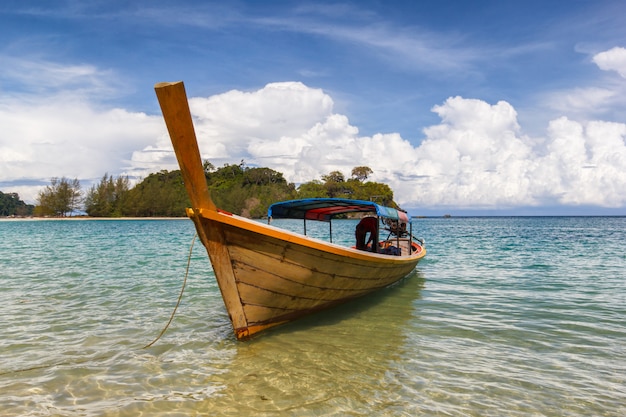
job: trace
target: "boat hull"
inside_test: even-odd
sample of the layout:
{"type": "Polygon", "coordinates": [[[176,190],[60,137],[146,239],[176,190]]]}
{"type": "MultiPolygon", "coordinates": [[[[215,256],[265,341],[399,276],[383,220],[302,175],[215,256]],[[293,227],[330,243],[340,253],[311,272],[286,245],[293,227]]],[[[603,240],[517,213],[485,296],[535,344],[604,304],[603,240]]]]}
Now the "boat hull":
{"type": "Polygon", "coordinates": [[[390,256],[361,251],[314,239],[237,216],[213,210],[189,210],[188,214],[195,224],[201,239],[207,250],[237,338],[245,339],[262,330],[341,303],[393,284],[411,272],[426,252],[420,245],[411,256],[390,256]]]}

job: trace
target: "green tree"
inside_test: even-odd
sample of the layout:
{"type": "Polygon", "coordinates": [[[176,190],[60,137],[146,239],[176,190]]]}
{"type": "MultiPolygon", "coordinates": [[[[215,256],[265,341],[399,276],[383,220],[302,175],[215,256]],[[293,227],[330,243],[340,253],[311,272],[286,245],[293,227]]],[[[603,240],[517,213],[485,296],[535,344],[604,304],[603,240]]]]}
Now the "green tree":
{"type": "Polygon", "coordinates": [[[242,181],[242,185],[246,186],[249,185],[261,185],[278,184],[282,184],[286,183],[282,173],[273,170],[269,168],[249,168],[244,170],[242,181]]]}
{"type": "Polygon", "coordinates": [[[343,183],[345,180],[345,176],[339,171],[332,171],[331,173],[322,176],[322,180],[326,183],[332,182],[333,183],[343,183]]]}
{"type": "Polygon", "coordinates": [[[374,201],[383,205],[398,208],[396,203],[393,200],[393,192],[389,186],[383,183],[371,182],[363,182],[363,180],[373,172],[369,167],[355,167],[352,171],[352,178],[346,180],[341,172],[335,171],[322,176],[323,181],[315,180],[301,184],[298,188],[297,194],[297,198],[317,198],[321,197],[346,198],[370,201],[374,201]]]}
{"type": "Polygon", "coordinates": [[[86,196],[85,201],[85,210],[89,216],[98,217],[122,217],[128,210],[128,204],[130,188],[130,183],[128,177],[120,176],[116,178],[105,173],[99,184],[91,187],[86,196]]]}
{"type": "Polygon", "coordinates": [[[241,184],[244,173],[244,165],[243,161],[239,165],[231,164],[226,164],[222,167],[212,172],[206,173],[208,184],[215,189],[228,188],[236,184],[241,184]]]}
{"type": "Polygon", "coordinates": [[[265,216],[270,204],[277,201],[294,198],[296,193],[294,185],[286,181],[281,173],[268,168],[254,168],[246,167],[244,161],[237,165],[227,165],[207,174],[208,185],[213,199],[216,205],[224,210],[247,217],[259,218],[265,216]]]}
{"type": "Polygon", "coordinates": [[[324,198],[329,197],[327,190],[322,182],[318,180],[313,180],[302,184],[298,187],[297,194],[297,198],[324,198]]]}
{"type": "Polygon", "coordinates": [[[39,192],[37,200],[38,204],[35,208],[35,213],[39,215],[48,215],[61,217],[65,217],[72,212],[80,209],[82,201],[82,192],[79,179],[70,180],[64,177],[60,178],[52,177],[50,185],[43,190],[39,192]]]}
{"type": "Polygon", "coordinates": [[[353,178],[361,182],[365,181],[373,172],[369,167],[365,166],[361,166],[357,167],[353,167],[351,174],[353,178]]]}
{"type": "Polygon", "coordinates": [[[372,182],[360,183],[358,187],[354,188],[354,198],[360,200],[373,201],[379,204],[391,207],[398,208],[397,204],[393,201],[393,192],[387,184],[372,182]]]}
{"type": "Polygon", "coordinates": [[[151,174],[130,190],[124,203],[122,213],[127,216],[148,217],[156,216],[173,217],[178,217],[185,216],[185,208],[190,206],[190,202],[183,184],[182,174],[179,170],[173,171],[162,170],[161,172],[151,174]]]}
{"type": "Polygon", "coordinates": [[[215,170],[215,168],[213,164],[210,161],[206,160],[203,163],[203,167],[205,174],[206,175],[215,170]]]}
{"type": "Polygon", "coordinates": [[[20,199],[18,193],[6,193],[0,192],[0,216],[28,216],[33,214],[34,206],[26,204],[25,202],[20,199]]]}
{"type": "Polygon", "coordinates": [[[322,176],[327,195],[332,198],[349,198],[350,194],[345,186],[345,176],[339,171],[332,171],[331,173],[322,176]]]}

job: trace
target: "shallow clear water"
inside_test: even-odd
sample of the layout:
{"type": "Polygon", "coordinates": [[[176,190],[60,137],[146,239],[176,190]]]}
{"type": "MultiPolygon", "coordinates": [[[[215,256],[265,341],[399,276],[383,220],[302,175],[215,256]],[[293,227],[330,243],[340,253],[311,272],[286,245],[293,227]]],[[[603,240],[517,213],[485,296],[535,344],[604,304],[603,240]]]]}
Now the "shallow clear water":
{"type": "MultiPolygon", "coordinates": [[[[203,248],[196,242],[183,301],[168,331],[151,348],[142,348],[158,336],[174,308],[183,281],[194,230],[190,220],[0,221],[0,416],[185,416],[189,415],[330,416],[504,416],[626,416],[626,237],[626,217],[504,218],[414,219],[414,233],[427,238],[428,256],[409,277],[393,287],[332,310],[274,329],[248,342],[236,342],[203,248]]],[[[351,240],[355,221],[334,221],[335,242],[342,231],[351,240]]],[[[309,233],[324,235],[326,230],[307,225],[309,233]]]]}

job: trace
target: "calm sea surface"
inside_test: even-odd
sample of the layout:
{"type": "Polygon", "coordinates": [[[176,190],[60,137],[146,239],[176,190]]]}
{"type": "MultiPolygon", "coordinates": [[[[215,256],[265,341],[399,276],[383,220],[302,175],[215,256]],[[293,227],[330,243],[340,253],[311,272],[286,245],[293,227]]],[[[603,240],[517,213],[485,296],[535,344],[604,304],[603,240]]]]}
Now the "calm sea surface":
{"type": "MultiPolygon", "coordinates": [[[[182,286],[194,230],[190,220],[0,221],[0,416],[589,416],[626,416],[626,217],[512,217],[502,218],[414,219],[414,233],[427,239],[428,256],[409,277],[393,287],[351,303],[268,332],[248,342],[236,342],[203,246],[195,243],[187,284],[178,312],[166,334],[150,348],[142,348],[157,337],[170,317],[182,286]]],[[[335,242],[343,230],[351,241],[355,221],[334,221],[335,242]]]]}

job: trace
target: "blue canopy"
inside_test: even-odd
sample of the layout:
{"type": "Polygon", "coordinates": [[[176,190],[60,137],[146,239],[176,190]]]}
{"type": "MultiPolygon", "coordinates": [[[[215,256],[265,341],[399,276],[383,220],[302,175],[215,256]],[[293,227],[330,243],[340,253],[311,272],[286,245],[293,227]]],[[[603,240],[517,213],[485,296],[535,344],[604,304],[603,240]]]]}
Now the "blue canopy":
{"type": "Polygon", "coordinates": [[[403,221],[408,223],[408,215],[404,212],[393,208],[382,206],[370,201],[344,199],[338,198],[311,198],[307,199],[292,200],[276,203],[271,205],[268,210],[268,217],[273,218],[308,219],[312,220],[329,221],[333,216],[346,213],[355,213],[359,212],[375,214],[380,217],[403,221]]]}

